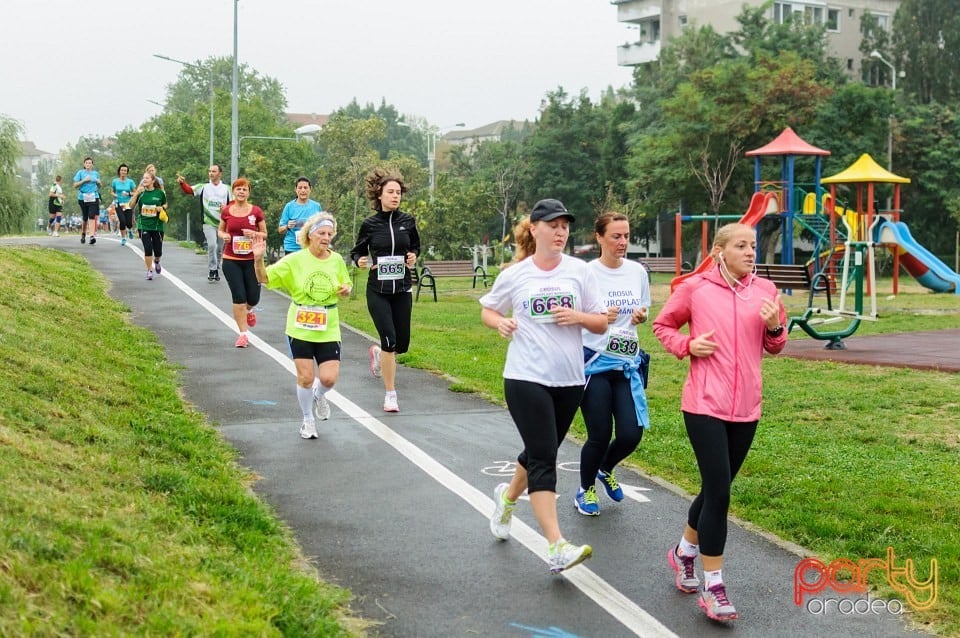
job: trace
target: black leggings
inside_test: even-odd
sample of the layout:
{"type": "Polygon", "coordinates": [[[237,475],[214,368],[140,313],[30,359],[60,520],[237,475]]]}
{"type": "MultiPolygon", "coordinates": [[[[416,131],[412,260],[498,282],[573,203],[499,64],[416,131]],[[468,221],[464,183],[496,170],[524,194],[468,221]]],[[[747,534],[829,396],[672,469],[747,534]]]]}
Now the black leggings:
{"type": "Polygon", "coordinates": [[[380,346],[382,351],[400,354],[406,353],[409,347],[411,332],[412,295],[409,291],[395,294],[381,294],[368,285],[366,292],[366,297],[368,309],[381,341],[380,346]]]}
{"type": "Polygon", "coordinates": [[[126,210],[118,207],[116,211],[117,215],[119,230],[123,231],[124,229],[133,230],[133,211],[128,209],[126,210]]]}
{"type": "Polygon", "coordinates": [[[729,507],[731,485],[751,446],[759,422],[731,422],[708,416],[683,412],[687,433],[696,457],[701,476],[701,490],[689,508],[688,523],[698,534],[701,553],[710,556],[723,556],[727,533],[727,515],[729,507]]]}
{"type": "Polygon", "coordinates": [[[261,290],[254,268],[254,260],[224,259],[221,266],[224,276],[227,281],[231,294],[233,304],[245,304],[252,307],[259,303],[261,290]]]}
{"type": "Polygon", "coordinates": [[[504,379],[504,393],[508,408],[523,441],[524,448],[518,457],[518,463],[528,471],[528,492],[545,491],[556,492],[557,474],[557,451],[571,424],[579,405],[583,390],[582,386],[550,387],[527,381],[504,379]]]}
{"type": "Polygon", "coordinates": [[[141,230],[141,239],[145,256],[152,256],[158,261],[162,255],[163,236],[161,232],[157,230],[141,230]]]}
{"type": "Polygon", "coordinates": [[[587,430],[587,440],[582,448],[580,466],[581,488],[586,489],[595,484],[598,469],[608,473],[639,446],[643,431],[638,423],[630,379],[625,376],[622,370],[613,370],[589,376],[580,406],[587,430]],[[616,435],[611,442],[615,423],[616,435]]]}

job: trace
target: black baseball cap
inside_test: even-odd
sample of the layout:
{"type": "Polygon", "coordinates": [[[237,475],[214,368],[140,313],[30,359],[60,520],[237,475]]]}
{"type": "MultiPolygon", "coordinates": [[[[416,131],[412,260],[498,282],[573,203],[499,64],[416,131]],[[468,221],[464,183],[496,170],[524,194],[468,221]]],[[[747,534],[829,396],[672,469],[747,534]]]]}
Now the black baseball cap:
{"type": "Polygon", "coordinates": [[[568,212],[563,203],[556,199],[544,199],[537,202],[534,206],[529,217],[531,222],[544,221],[550,221],[562,217],[567,217],[571,222],[575,221],[575,216],[568,212]]]}

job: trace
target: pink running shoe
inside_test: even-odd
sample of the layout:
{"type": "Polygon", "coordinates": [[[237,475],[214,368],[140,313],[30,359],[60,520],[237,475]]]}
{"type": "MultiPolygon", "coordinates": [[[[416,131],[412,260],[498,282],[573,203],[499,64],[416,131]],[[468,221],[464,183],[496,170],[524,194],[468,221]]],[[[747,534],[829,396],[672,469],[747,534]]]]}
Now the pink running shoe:
{"type": "Polygon", "coordinates": [[[248,348],[248,338],[245,332],[239,335],[234,345],[238,348],[248,348]]]}

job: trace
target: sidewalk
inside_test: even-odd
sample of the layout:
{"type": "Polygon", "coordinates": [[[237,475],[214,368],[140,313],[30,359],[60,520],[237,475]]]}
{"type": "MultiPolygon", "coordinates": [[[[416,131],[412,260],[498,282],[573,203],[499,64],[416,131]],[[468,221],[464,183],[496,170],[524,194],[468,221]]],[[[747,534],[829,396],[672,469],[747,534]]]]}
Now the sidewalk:
{"type": "Polygon", "coordinates": [[[171,362],[182,367],[184,394],[241,453],[241,462],[261,479],[253,487],[291,528],[324,577],[353,591],[355,612],[379,624],[380,636],[698,636],[900,636],[913,635],[896,616],[871,614],[813,613],[793,603],[794,571],[800,556],[736,525],[730,527],[725,577],[742,620],[727,628],[705,619],[693,596],[678,593],[664,556],[679,535],[689,500],[631,471],[620,472],[630,498],[616,504],[602,496],[600,518],[578,516],[572,506],[579,449],[568,441],[560,450],[559,510],[562,528],[571,541],[593,545],[595,558],[559,577],[551,577],[541,555],[545,545],[527,502],[519,505],[510,542],[494,541],[487,526],[493,488],[510,474],[520,440],[505,410],[469,395],[447,391],[448,382],[419,370],[401,369],[397,377],[401,414],[382,413],[382,384],[368,373],[366,337],[345,329],[341,378],[332,396],[333,417],[319,424],[320,439],[306,442],[298,437],[300,419],[294,396],[295,381],[282,334],[287,300],[265,289],[250,349],[233,349],[235,335],[226,283],[208,284],[204,257],[166,243],[163,276],[145,283],[141,258],[105,236],[93,247],[42,237],[26,241],[82,253],[110,282],[109,294],[130,307],[133,321],[157,333],[171,362]]]}

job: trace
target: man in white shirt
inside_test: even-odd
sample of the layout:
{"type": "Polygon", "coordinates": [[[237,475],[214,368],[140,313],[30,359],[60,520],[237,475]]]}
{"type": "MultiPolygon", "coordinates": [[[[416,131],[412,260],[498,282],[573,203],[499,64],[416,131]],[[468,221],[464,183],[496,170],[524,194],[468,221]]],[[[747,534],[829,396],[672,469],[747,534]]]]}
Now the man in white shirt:
{"type": "Polygon", "coordinates": [[[180,173],[177,173],[177,180],[183,193],[200,198],[203,220],[203,231],[207,247],[208,267],[208,282],[214,283],[220,280],[219,271],[221,263],[223,247],[223,240],[218,237],[217,229],[221,218],[221,209],[231,201],[230,187],[221,181],[222,170],[218,164],[212,164],[208,170],[209,181],[205,184],[191,186],[180,173]]]}

